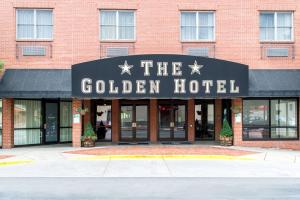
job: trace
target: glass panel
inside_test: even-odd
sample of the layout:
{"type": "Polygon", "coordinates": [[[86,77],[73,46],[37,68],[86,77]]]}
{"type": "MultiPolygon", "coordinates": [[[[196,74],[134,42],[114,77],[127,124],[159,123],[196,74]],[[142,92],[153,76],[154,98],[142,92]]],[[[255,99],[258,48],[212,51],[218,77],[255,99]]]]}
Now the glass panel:
{"type": "Polygon", "coordinates": [[[184,40],[196,40],[196,12],[182,12],[181,15],[181,39],[184,40]]]}
{"type": "Polygon", "coordinates": [[[212,13],[200,13],[202,12],[198,13],[199,26],[198,37],[199,39],[208,40],[213,40],[214,38],[214,14],[212,13]]]}
{"type": "Polygon", "coordinates": [[[25,100],[15,100],[14,107],[14,128],[41,128],[41,102],[39,101],[25,100]]]}
{"type": "MultiPolygon", "coordinates": [[[[96,131],[98,138],[98,140],[111,140],[111,106],[109,105],[97,105],[96,122],[96,131]]],[[[121,116],[122,118],[122,115],[121,116]]]]}
{"type": "Polygon", "coordinates": [[[136,106],[136,137],[139,138],[147,139],[148,135],[148,107],[145,105],[140,105],[136,106]]]}
{"type": "Polygon", "coordinates": [[[269,112],[269,101],[267,100],[244,100],[243,103],[243,125],[246,126],[256,126],[254,125],[268,126],[269,124],[269,118],[268,120],[269,112]]]}
{"type": "Polygon", "coordinates": [[[202,103],[204,104],[195,105],[195,135],[197,139],[213,139],[214,137],[214,104],[208,103],[202,103]]]}
{"type": "Polygon", "coordinates": [[[271,125],[274,126],[297,126],[297,101],[295,100],[271,100],[271,125]]]}
{"type": "Polygon", "coordinates": [[[63,142],[72,141],[72,104],[71,102],[60,102],[60,142],[63,142]]]}
{"type": "Polygon", "coordinates": [[[116,11],[100,11],[100,16],[101,28],[100,26],[101,34],[101,39],[116,39],[116,11]]]}
{"type": "Polygon", "coordinates": [[[46,109],[45,113],[46,117],[46,129],[45,138],[45,142],[57,142],[58,138],[58,104],[56,103],[46,103],[45,109],[46,109]]]}
{"type": "Polygon", "coordinates": [[[292,38],[292,28],[277,28],[277,39],[280,40],[291,40],[292,38]]]}
{"type": "Polygon", "coordinates": [[[171,138],[171,129],[170,125],[172,118],[171,120],[172,108],[171,106],[161,105],[159,107],[159,138],[165,139],[170,138],[171,138]]]}
{"type": "Polygon", "coordinates": [[[134,12],[130,12],[120,11],[119,14],[119,39],[134,39],[134,12]]]}
{"type": "Polygon", "coordinates": [[[38,10],[36,11],[37,29],[37,38],[44,39],[51,39],[52,37],[52,24],[53,26],[52,19],[52,11],[50,10],[38,10]]]}
{"type": "Polygon", "coordinates": [[[271,137],[272,139],[277,138],[297,138],[297,128],[271,128],[271,137]]]}
{"type": "Polygon", "coordinates": [[[17,10],[17,29],[18,27],[17,37],[21,39],[34,38],[34,10],[29,10],[29,9],[27,10],[17,10]]]}
{"type": "Polygon", "coordinates": [[[176,105],[178,106],[174,106],[175,121],[174,134],[174,138],[185,138],[186,134],[186,106],[184,105],[176,105]]]}
{"type": "Polygon", "coordinates": [[[269,128],[243,128],[243,139],[269,139],[269,128]]]}
{"type": "Polygon", "coordinates": [[[277,13],[277,26],[280,27],[292,27],[292,13],[277,13]]]}
{"type": "Polygon", "coordinates": [[[260,40],[273,40],[275,39],[275,35],[274,33],[275,29],[274,18],[274,13],[261,13],[260,16],[260,40]]]}
{"type": "Polygon", "coordinates": [[[16,130],[15,128],[14,133],[14,145],[24,145],[37,144],[41,144],[41,133],[42,135],[41,129],[22,129],[16,130]]]}
{"type": "Polygon", "coordinates": [[[133,120],[133,106],[121,106],[121,138],[133,138],[132,122],[133,120]]]}

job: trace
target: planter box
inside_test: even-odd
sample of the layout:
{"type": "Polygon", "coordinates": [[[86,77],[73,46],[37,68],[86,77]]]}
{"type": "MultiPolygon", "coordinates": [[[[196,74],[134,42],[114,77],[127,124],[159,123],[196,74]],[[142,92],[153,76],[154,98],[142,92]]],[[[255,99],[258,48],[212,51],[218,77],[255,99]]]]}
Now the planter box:
{"type": "Polygon", "coordinates": [[[82,144],[83,147],[95,147],[95,142],[96,141],[87,139],[83,141],[82,144]]]}
{"type": "Polygon", "coordinates": [[[233,137],[228,137],[220,136],[220,144],[223,146],[232,146],[233,144],[233,137]]]}

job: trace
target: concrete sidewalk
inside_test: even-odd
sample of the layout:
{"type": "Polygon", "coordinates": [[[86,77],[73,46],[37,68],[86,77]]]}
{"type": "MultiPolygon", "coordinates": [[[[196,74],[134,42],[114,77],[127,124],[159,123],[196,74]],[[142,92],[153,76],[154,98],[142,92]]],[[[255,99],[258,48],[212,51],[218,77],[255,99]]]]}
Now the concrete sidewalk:
{"type": "MultiPolygon", "coordinates": [[[[150,157],[149,158],[141,157],[130,158],[98,157],[94,155],[85,155],[64,153],[64,152],[78,150],[86,150],[86,148],[79,148],[75,149],[69,145],[51,145],[47,146],[23,147],[8,150],[0,149],[0,155],[14,155],[10,158],[0,159],[0,176],[3,177],[300,177],[300,151],[256,148],[235,147],[220,147],[226,150],[237,150],[253,152],[255,153],[239,156],[235,156],[231,159],[210,155],[204,155],[190,159],[186,158],[150,157]]],[[[99,148],[116,148],[116,146],[104,146],[99,148]]],[[[197,148],[197,145],[187,145],[187,149],[193,146],[197,148]]],[[[199,149],[203,147],[203,145],[199,145],[199,149]]],[[[214,147],[209,145],[209,148],[214,147]]]]}

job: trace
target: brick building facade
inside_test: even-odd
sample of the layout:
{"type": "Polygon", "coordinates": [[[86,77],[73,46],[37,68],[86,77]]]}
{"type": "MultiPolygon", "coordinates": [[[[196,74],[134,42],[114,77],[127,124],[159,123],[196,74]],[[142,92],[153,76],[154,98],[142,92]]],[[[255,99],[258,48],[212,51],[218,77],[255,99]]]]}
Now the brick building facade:
{"type": "Polygon", "coordinates": [[[300,61],[299,57],[300,17],[297,0],[277,1],[279,0],[253,1],[230,0],[214,1],[131,1],[125,3],[121,1],[74,0],[70,1],[4,0],[0,2],[0,60],[4,61],[4,70],[0,86],[0,96],[2,100],[2,148],[9,148],[20,145],[41,144],[64,142],[72,142],[77,147],[81,145],[80,137],[87,123],[91,122],[101,140],[114,142],[148,142],[153,143],[171,141],[191,142],[209,140],[218,141],[223,119],[227,118],[234,130],[234,145],[300,149],[299,132],[300,61]],[[249,90],[247,95],[224,97],[220,95],[209,96],[201,95],[192,98],[151,98],[147,96],[139,98],[128,98],[120,96],[116,98],[98,97],[99,98],[74,97],[72,89],[71,70],[73,65],[106,58],[122,56],[139,55],[168,54],[194,56],[218,62],[218,59],[247,65],[249,73],[249,90]],[[80,110],[85,108],[89,111],[77,119],[80,110]],[[100,129],[105,126],[103,138],[100,129]]]}

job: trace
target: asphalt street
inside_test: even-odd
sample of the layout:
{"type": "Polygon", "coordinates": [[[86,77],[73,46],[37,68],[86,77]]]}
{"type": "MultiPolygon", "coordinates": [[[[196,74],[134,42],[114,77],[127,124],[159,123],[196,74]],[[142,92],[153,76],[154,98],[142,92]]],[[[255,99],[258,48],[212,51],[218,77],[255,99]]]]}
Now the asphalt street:
{"type": "Polygon", "coordinates": [[[108,199],[137,200],[146,199],[150,200],[159,199],[166,199],[170,200],[177,199],[229,199],[278,199],[282,200],[295,199],[300,199],[300,179],[290,178],[0,178],[0,200],[40,200],[47,199],[54,200],[65,199],[79,200],[90,199],[108,199]]]}

